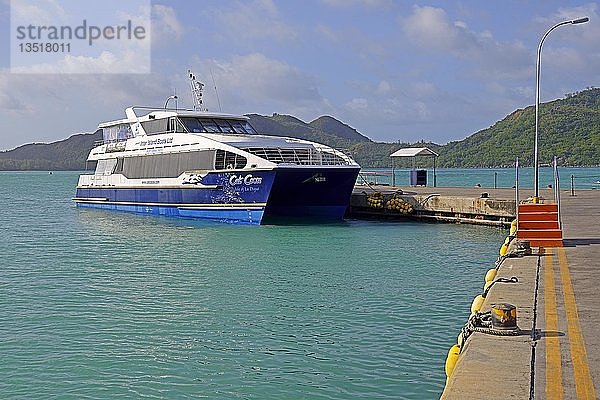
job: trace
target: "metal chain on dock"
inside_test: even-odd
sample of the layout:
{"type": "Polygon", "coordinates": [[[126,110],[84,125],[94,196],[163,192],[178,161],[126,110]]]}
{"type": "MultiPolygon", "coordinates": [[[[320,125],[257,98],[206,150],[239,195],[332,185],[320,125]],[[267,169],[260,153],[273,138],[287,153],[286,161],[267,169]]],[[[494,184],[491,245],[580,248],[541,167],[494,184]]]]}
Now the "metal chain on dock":
{"type": "Polygon", "coordinates": [[[510,278],[498,278],[489,283],[489,284],[482,294],[482,297],[486,298],[489,291],[496,283],[518,283],[518,278],[514,276],[510,278]]]}

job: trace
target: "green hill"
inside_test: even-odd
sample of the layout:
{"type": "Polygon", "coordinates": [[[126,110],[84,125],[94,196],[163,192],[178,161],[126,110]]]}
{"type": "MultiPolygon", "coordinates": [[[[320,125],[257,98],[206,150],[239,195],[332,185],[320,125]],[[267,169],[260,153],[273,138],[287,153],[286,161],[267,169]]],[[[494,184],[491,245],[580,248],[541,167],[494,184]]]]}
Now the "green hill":
{"type": "Polygon", "coordinates": [[[309,123],[310,126],[321,132],[328,132],[340,138],[344,138],[356,142],[371,142],[371,140],[365,136],[361,134],[355,129],[345,124],[330,116],[322,116],[309,123]]]}
{"type": "Polygon", "coordinates": [[[289,136],[325,144],[336,148],[343,149],[347,148],[356,142],[371,142],[371,140],[347,125],[329,116],[323,116],[309,123],[304,122],[297,118],[292,116],[280,114],[273,114],[271,117],[254,114],[249,114],[250,122],[255,129],[260,133],[270,135],[289,136]]]}
{"type": "MultiPolygon", "coordinates": [[[[540,108],[539,149],[540,163],[550,163],[553,157],[557,156],[560,165],[580,166],[600,165],[600,88],[591,88],[575,94],[570,94],[565,98],[542,104],[540,108]]],[[[532,165],[535,127],[535,107],[531,106],[515,111],[489,128],[477,132],[463,140],[449,143],[440,149],[439,165],[449,167],[484,167],[512,165],[518,155],[521,165],[532,165]]]]}
{"type": "MultiPolygon", "coordinates": [[[[330,116],[322,116],[308,123],[289,115],[275,114],[268,116],[249,114],[250,121],[257,131],[264,134],[287,136],[318,142],[340,149],[350,155],[363,167],[389,167],[391,153],[402,147],[429,147],[440,155],[436,163],[441,167],[493,167],[514,165],[515,157],[519,157],[521,165],[533,165],[533,147],[535,123],[534,106],[523,109],[517,110],[488,128],[475,133],[465,139],[442,145],[429,142],[409,143],[384,143],[374,142],[353,128],[330,116]]],[[[569,95],[565,98],[542,104],[540,108],[540,163],[549,163],[556,154],[561,165],[580,166],[600,165],[600,88],[592,88],[569,95]]],[[[47,144],[28,144],[9,151],[0,152],[0,170],[76,170],[85,168],[85,160],[95,141],[101,140],[100,134],[78,134],[64,140],[47,144]]],[[[428,165],[433,161],[425,158],[419,165],[428,165]]],[[[409,160],[405,160],[397,166],[408,166],[409,160]]]]}
{"type": "Polygon", "coordinates": [[[77,134],[73,135],[67,139],[47,144],[37,143],[23,145],[9,151],[0,152],[0,170],[78,170],[85,169],[85,161],[90,151],[94,146],[94,142],[102,140],[102,136],[99,132],[94,134],[77,134]]]}

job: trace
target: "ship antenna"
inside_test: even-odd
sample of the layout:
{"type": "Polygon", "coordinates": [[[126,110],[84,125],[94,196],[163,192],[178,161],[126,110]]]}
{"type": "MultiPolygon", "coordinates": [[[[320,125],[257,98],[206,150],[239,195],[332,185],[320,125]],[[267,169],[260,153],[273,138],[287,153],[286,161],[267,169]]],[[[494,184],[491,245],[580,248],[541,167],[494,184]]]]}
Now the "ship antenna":
{"type": "Polygon", "coordinates": [[[195,111],[209,111],[203,106],[203,102],[202,98],[203,94],[202,92],[204,85],[203,83],[197,80],[195,75],[188,68],[188,77],[190,81],[190,85],[191,93],[192,97],[193,107],[195,111]]]}
{"type": "Polygon", "coordinates": [[[212,77],[213,84],[217,99],[219,108],[219,111],[222,112],[222,110],[219,95],[216,83],[214,77],[212,69],[210,69],[211,79],[212,77]]]}

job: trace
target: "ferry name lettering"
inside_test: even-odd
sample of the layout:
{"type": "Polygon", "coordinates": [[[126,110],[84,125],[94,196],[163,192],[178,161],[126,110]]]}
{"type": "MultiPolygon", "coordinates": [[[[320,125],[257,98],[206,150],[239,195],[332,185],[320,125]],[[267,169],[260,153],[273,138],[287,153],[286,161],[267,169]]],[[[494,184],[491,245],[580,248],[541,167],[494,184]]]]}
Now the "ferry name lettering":
{"type": "Polygon", "coordinates": [[[168,137],[170,138],[159,139],[140,141],[139,144],[141,146],[149,146],[154,145],[169,144],[173,142],[173,137],[168,137]]]}
{"type": "Polygon", "coordinates": [[[253,185],[260,185],[262,182],[262,177],[255,177],[251,174],[249,174],[244,176],[240,175],[231,175],[229,182],[231,186],[246,185],[246,186],[253,185]]]}

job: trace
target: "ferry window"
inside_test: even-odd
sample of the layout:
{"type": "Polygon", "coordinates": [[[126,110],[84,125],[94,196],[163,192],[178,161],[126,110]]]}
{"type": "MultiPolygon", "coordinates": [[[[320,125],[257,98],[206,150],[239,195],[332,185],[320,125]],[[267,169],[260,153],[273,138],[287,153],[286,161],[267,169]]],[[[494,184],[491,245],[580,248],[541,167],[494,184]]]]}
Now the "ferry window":
{"type": "Polygon", "coordinates": [[[255,134],[256,132],[247,121],[233,120],[217,119],[201,118],[185,117],[180,119],[182,124],[187,128],[187,131],[191,133],[220,133],[218,132],[226,133],[255,134]]]}
{"type": "Polygon", "coordinates": [[[115,165],[114,172],[116,174],[122,174],[123,172],[123,158],[121,157],[119,158],[117,158],[116,167],[115,165]]]}
{"type": "Polygon", "coordinates": [[[182,123],[178,118],[174,117],[170,117],[168,120],[168,132],[186,132],[186,131],[182,123]]]}
{"type": "Polygon", "coordinates": [[[206,132],[206,131],[200,122],[199,119],[195,118],[182,118],[181,120],[182,122],[190,133],[199,133],[206,132]]]}
{"type": "Polygon", "coordinates": [[[247,133],[252,134],[256,134],[256,132],[249,122],[247,121],[243,121],[242,123],[247,133]]]}
{"type": "Polygon", "coordinates": [[[233,133],[234,131],[232,127],[229,124],[227,120],[215,119],[217,120],[215,120],[221,131],[221,132],[226,133],[233,133]]]}
{"type": "Polygon", "coordinates": [[[232,169],[241,169],[245,167],[247,163],[246,157],[237,154],[232,152],[228,152],[223,150],[217,150],[215,160],[215,170],[232,169]]]}
{"type": "Polygon", "coordinates": [[[200,119],[200,121],[203,126],[205,130],[205,132],[216,132],[216,133],[220,132],[220,130],[218,126],[213,120],[209,119],[203,119],[200,119]]]}
{"type": "Polygon", "coordinates": [[[116,165],[117,161],[118,160],[113,158],[111,159],[98,160],[96,167],[95,174],[96,175],[108,175],[112,174],[116,165]]]}
{"type": "Polygon", "coordinates": [[[106,143],[111,142],[128,140],[126,139],[133,137],[133,133],[129,124],[119,124],[113,126],[102,128],[103,137],[103,141],[106,143]]]}
{"type": "Polygon", "coordinates": [[[142,126],[145,132],[149,135],[165,133],[167,130],[167,118],[161,118],[163,119],[151,120],[141,123],[142,126]]]}
{"type": "Polygon", "coordinates": [[[86,171],[95,171],[97,167],[97,161],[87,161],[86,159],[86,171]]]}
{"type": "Polygon", "coordinates": [[[179,153],[171,153],[147,156],[128,157],[123,159],[123,164],[122,169],[125,176],[130,179],[153,178],[174,178],[180,176],[184,171],[199,170],[209,170],[213,169],[215,154],[215,150],[204,150],[179,153]]]}
{"type": "Polygon", "coordinates": [[[230,122],[233,129],[236,133],[246,134],[247,133],[252,133],[246,131],[242,122],[242,121],[231,120],[230,122]]]}
{"type": "Polygon", "coordinates": [[[177,119],[176,133],[177,132],[185,133],[186,131],[184,126],[181,120],[179,119],[177,119]]]}

